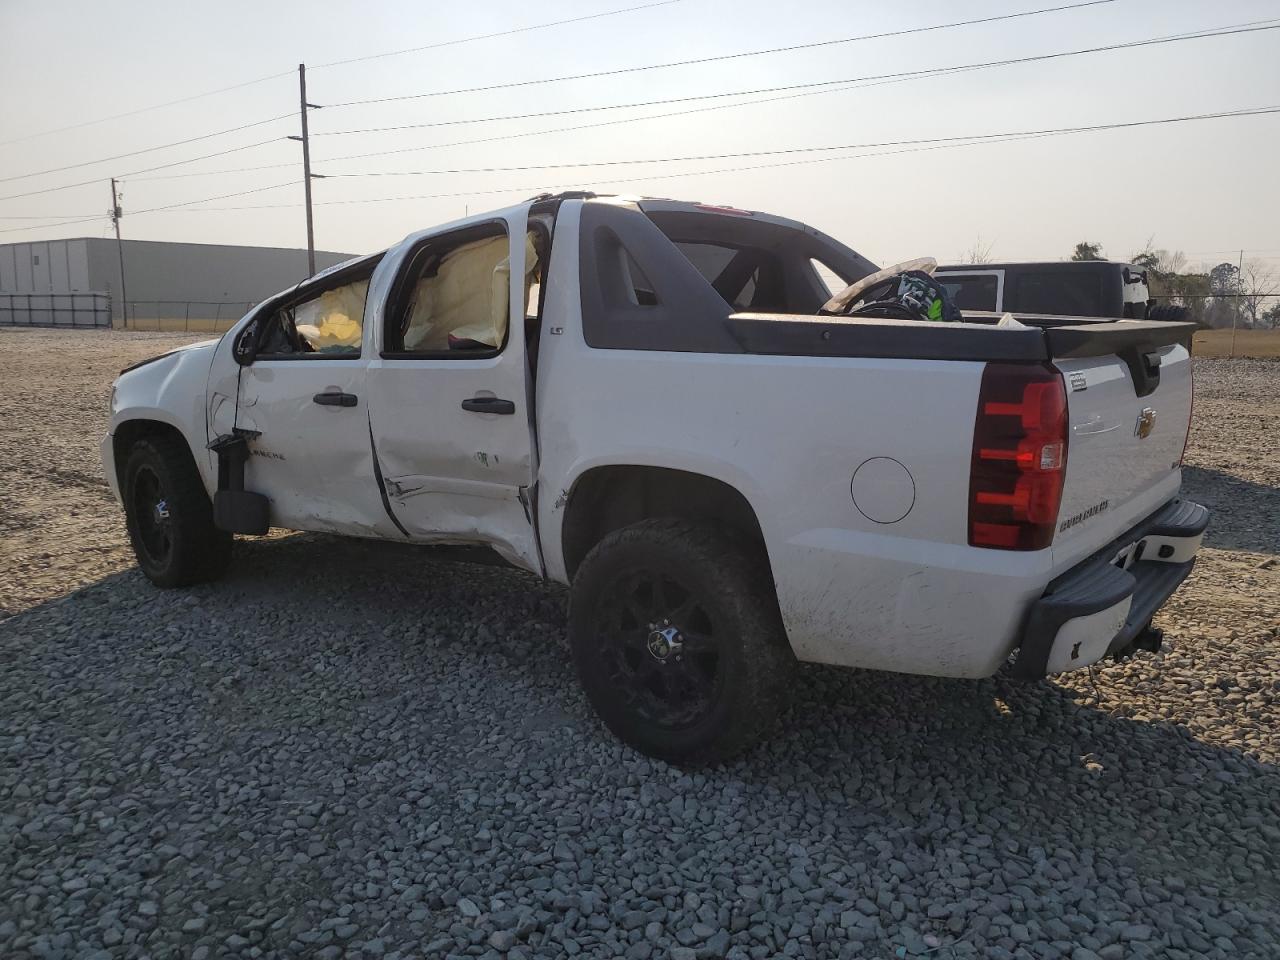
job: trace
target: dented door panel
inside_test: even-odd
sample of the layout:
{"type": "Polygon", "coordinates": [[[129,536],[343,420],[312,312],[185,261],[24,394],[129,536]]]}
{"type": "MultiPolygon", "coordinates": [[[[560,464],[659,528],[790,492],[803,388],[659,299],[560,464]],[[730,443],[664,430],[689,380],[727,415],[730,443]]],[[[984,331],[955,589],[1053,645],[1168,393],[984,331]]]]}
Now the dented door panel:
{"type": "Polygon", "coordinates": [[[359,361],[314,361],[260,361],[243,369],[237,427],[260,432],[251,443],[245,477],[247,488],[270,497],[272,524],[293,529],[376,537],[397,535],[382,506],[374,479],[367,410],[364,405],[364,365],[359,361]],[[340,390],[358,398],[355,407],[317,405],[313,398],[319,393],[340,390]]]}
{"type": "Polygon", "coordinates": [[[510,250],[510,327],[505,346],[498,355],[472,359],[464,355],[438,357],[375,356],[368,370],[368,390],[379,472],[390,511],[412,539],[428,542],[469,542],[490,544],[509,561],[541,575],[542,571],[530,503],[535,466],[524,332],[525,211],[506,217],[510,250]],[[484,401],[509,401],[510,413],[487,412],[484,401]]]}

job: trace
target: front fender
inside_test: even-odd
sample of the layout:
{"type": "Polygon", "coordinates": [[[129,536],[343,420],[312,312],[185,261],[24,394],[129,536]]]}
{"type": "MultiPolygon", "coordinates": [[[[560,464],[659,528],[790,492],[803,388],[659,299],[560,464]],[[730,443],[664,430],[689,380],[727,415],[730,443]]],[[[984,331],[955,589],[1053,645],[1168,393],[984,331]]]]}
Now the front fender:
{"type": "MultiPolygon", "coordinates": [[[[122,373],[112,387],[108,435],[113,438],[124,424],[133,421],[151,421],[165,424],[178,430],[187,441],[207,489],[212,491],[216,483],[216,474],[211,457],[205,451],[208,440],[205,412],[205,399],[209,373],[217,341],[209,341],[168,354],[122,373]]],[[[107,461],[107,450],[112,444],[103,443],[104,466],[110,483],[114,479],[115,463],[107,461]]]]}

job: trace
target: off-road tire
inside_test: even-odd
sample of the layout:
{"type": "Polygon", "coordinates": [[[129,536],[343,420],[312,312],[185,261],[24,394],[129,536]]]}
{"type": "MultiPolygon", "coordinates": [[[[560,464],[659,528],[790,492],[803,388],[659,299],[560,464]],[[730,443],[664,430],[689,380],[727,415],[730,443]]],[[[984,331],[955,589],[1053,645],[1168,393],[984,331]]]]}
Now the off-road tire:
{"type": "MultiPolygon", "coordinates": [[[[644,754],[675,763],[698,764],[726,760],[756,743],[768,733],[786,705],[796,661],[786,638],[762,545],[706,525],[679,519],[645,520],[609,534],[589,552],[577,571],[572,585],[569,620],[571,649],[578,676],[592,706],[615,735],[644,754]],[[610,630],[600,628],[617,605],[615,587],[640,570],[653,570],[694,597],[704,613],[694,615],[713,627],[718,681],[706,698],[708,706],[685,725],[674,728],[655,721],[628,699],[636,691],[622,689],[615,658],[621,655],[610,630]]],[[[656,680],[665,690],[668,674],[656,680]]]]}
{"type": "Polygon", "coordinates": [[[121,479],[127,530],[140,568],[152,583],[163,588],[182,587],[219,578],[227,570],[231,553],[232,535],[214,527],[212,506],[187,445],[176,438],[152,437],[136,441],[128,451],[121,479]],[[154,484],[168,516],[163,521],[149,519],[139,502],[154,484]],[[154,527],[163,524],[166,547],[158,548],[154,527]]]}

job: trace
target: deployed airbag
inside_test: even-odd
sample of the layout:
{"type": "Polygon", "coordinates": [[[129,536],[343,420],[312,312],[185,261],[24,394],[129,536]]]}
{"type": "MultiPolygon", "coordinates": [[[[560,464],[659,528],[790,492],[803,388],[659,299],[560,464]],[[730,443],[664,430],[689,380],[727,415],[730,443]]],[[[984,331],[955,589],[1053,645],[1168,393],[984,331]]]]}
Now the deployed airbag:
{"type": "Polygon", "coordinates": [[[362,320],[369,284],[367,279],[326,291],[315,299],[299,305],[294,316],[296,331],[318,352],[345,352],[359,350],[362,338],[362,320]]]}
{"type": "MultiPolygon", "coordinates": [[[[509,325],[510,309],[510,267],[507,236],[500,236],[474,241],[448,252],[433,269],[416,283],[403,343],[406,350],[430,352],[447,350],[459,344],[497,349],[504,343],[509,325]]],[[[526,302],[537,260],[532,238],[526,237],[524,289],[526,302]]]]}

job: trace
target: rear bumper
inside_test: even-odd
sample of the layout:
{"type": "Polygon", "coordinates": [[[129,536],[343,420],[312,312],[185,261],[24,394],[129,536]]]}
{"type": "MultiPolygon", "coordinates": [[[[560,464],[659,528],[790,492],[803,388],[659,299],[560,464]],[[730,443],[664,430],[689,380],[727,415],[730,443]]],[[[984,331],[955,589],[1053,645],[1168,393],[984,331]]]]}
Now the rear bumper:
{"type": "Polygon", "coordinates": [[[1190,573],[1209,518],[1207,507],[1177,498],[1101,550],[1050,583],[1043,596],[1032,605],[1011,675],[1025,679],[1038,679],[1044,676],[1088,666],[1108,655],[1127,650],[1150,623],[1152,617],[1190,573]]]}

